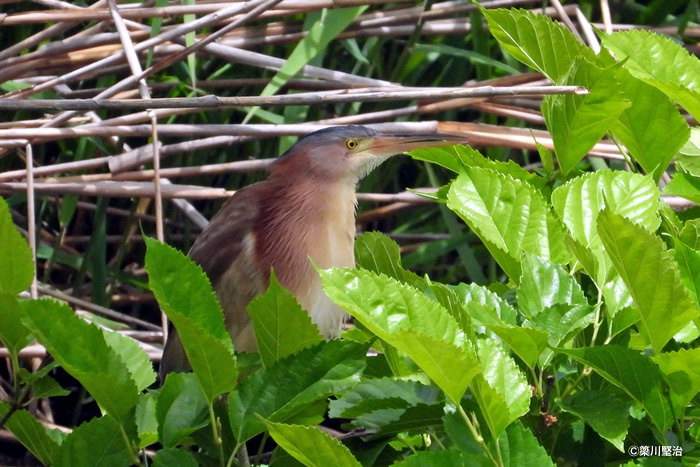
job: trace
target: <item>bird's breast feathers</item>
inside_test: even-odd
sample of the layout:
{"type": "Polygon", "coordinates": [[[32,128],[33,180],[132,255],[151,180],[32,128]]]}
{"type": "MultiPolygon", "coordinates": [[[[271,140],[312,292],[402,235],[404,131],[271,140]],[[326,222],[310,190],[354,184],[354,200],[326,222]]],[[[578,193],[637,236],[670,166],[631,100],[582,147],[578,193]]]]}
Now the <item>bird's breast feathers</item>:
{"type": "Polygon", "coordinates": [[[297,274],[305,272],[308,279],[306,285],[292,291],[304,309],[308,311],[311,318],[325,337],[337,337],[346,318],[345,312],[330,300],[323,291],[320,278],[311,264],[311,260],[319,269],[327,269],[333,267],[354,267],[355,203],[355,193],[354,186],[338,186],[333,193],[328,193],[326,197],[327,202],[312,217],[313,221],[307,224],[304,238],[306,271],[297,271],[297,274]]]}

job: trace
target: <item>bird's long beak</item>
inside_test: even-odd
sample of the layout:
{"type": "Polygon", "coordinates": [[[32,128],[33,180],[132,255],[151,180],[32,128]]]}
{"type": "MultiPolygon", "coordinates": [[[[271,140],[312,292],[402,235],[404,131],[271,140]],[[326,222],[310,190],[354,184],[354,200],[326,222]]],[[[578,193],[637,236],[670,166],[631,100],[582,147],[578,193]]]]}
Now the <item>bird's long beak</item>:
{"type": "Polygon", "coordinates": [[[384,134],[375,136],[370,139],[364,151],[379,156],[383,155],[386,156],[408,152],[417,149],[467,143],[467,138],[464,136],[448,134],[430,133],[425,134],[407,134],[403,135],[397,134],[384,134]]]}

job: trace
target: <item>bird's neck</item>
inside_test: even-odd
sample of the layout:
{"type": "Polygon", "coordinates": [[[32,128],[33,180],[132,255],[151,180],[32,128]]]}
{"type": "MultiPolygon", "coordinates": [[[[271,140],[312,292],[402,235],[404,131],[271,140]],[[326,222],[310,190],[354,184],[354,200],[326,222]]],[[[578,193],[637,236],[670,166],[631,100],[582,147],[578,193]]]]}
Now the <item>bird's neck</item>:
{"type": "Polygon", "coordinates": [[[325,187],[320,195],[324,197],[324,203],[318,206],[317,222],[309,227],[308,244],[310,255],[319,267],[325,268],[334,267],[354,267],[354,238],[356,229],[355,218],[356,204],[355,183],[339,183],[329,187],[325,187]]]}
{"type": "Polygon", "coordinates": [[[273,268],[280,283],[292,293],[326,337],[338,335],[345,313],[323,293],[319,276],[313,266],[323,269],[334,267],[354,267],[355,209],[356,208],[355,183],[319,183],[313,179],[307,180],[301,179],[292,184],[275,184],[275,179],[268,186],[268,196],[276,198],[274,211],[262,213],[260,218],[264,225],[260,230],[263,234],[256,243],[261,263],[273,268]]]}
{"type": "MultiPolygon", "coordinates": [[[[262,231],[267,232],[265,244],[261,244],[259,252],[264,255],[270,252],[275,252],[270,258],[287,257],[291,276],[301,270],[314,269],[308,260],[309,256],[319,268],[354,267],[355,208],[356,204],[355,185],[353,181],[333,183],[320,182],[311,177],[297,177],[295,181],[271,178],[267,187],[267,196],[276,198],[275,202],[269,204],[275,206],[274,211],[262,213],[261,220],[265,225],[260,226],[262,231]],[[278,239],[295,239],[293,244],[280,243],[278,239]]],[[[279,266],[272,264],[276,272],[279,266]]]]}

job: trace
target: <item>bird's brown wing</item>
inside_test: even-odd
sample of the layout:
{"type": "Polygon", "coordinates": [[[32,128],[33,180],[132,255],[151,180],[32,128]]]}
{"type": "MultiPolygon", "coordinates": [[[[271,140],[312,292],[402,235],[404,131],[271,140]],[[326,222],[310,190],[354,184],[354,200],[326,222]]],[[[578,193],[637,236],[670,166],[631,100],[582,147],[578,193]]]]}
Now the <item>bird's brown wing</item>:
{"type": "MultiPolygon", "coordinates": [[[[258,295],[264,293],[267,281],[266,272],[259,267],[255,255],[255,238],[253,230],[258,214],[257,198],[263,182],[238,190],[223,206],[196,240],[189,252],[191,259],[201,267],[209,278],[216,293],[223,310],[227,329],[233,340],[235,349],[239,351],[255,351],[257,347],[251,321],[246,309],[249,302],[258,295]]],[[[177,332],[171,327],[161,362],[161,378],[171,371],[189,371],[190,367],[177,332]]]]}
{"type": "Polygon", "coordinates": [[[258,214],[258,207],[255,195],[257,184],[239,190],[223,204],[221,208],[196,240],[187,255],[201,267],[215,286],[230,266],[243,251],[245,237],[251,233],[258,214]]]}

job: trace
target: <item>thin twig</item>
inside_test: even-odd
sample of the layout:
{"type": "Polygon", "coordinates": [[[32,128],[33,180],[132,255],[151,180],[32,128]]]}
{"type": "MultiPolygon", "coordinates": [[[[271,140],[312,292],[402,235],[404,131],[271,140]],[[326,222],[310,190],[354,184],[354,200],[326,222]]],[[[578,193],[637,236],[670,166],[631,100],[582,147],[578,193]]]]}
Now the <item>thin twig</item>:
{"type": "Polygon", "coordinates": [[[578,6],[576,9],[576,15],[577,19],[586,38],[586,41],[589,47],[591,47],[596,54],[600,53],[601,48],[600,43],[590,23],[578,6]]]}
{"type": "Polygon", "coordinates": [[[25,146],[25,153],[27,177],[26,176],[27,212],[27,229],[30,247],[32,252],[33,262],[33,275],[32,282],[30,286],[30,294],[32,299],[38,299],[37,284],[37,256],[36,233],[35,197],[34,185],[33,160],[33,152],[31,143],[27,142],[25,146]]]}
{"type": "Polygon", "coordinates": [[[290,94],[271,96],[245,96],[221,97],[212,95],[192,98],[121,99],[0,99],[0,110],[31,110],[35,111],[70,110],[142,110],[162,108],[187,108],[208,109],[236,107],[279,105],[283,106],[296,105],[314,105],[355,102],[379,102],[428,99],[475,98],[507,96],[538,96],[558,94],[587,94],[587,90],[580,86],[530,86],[498,87],[486,86],[475,88],[402,88],[394,85],[390,90],[367,88],[360,90],[339,90],[322,92],[290,94]]]}
{"type": "Polygon", "coordinates": [[[559,0],[550,0],[550,2],[554,7],[557,12],[559,17],[579,41],[583,43],[584,42],[578,31],[566,12],[559,0]]]}
{"type": "Polygon", "coordinates": [[[608,34],[612,34],[612,22],[610,13],[610,9],[609,5],[608,0],[600,0],[600,5],[602,18],[604,26],[604,31],[608,34]]]}
{"type": "Polygon", "coordinates": [[[161,330],[160,326],[152,325],[154,324],[133,317],[92,303],[69,295],[57,290],[51,289],[47,287],[39,285],[37,290],[43,295],[53,297],[94,313],[120,322],[150,330],[157,331],[161,330]]]}

